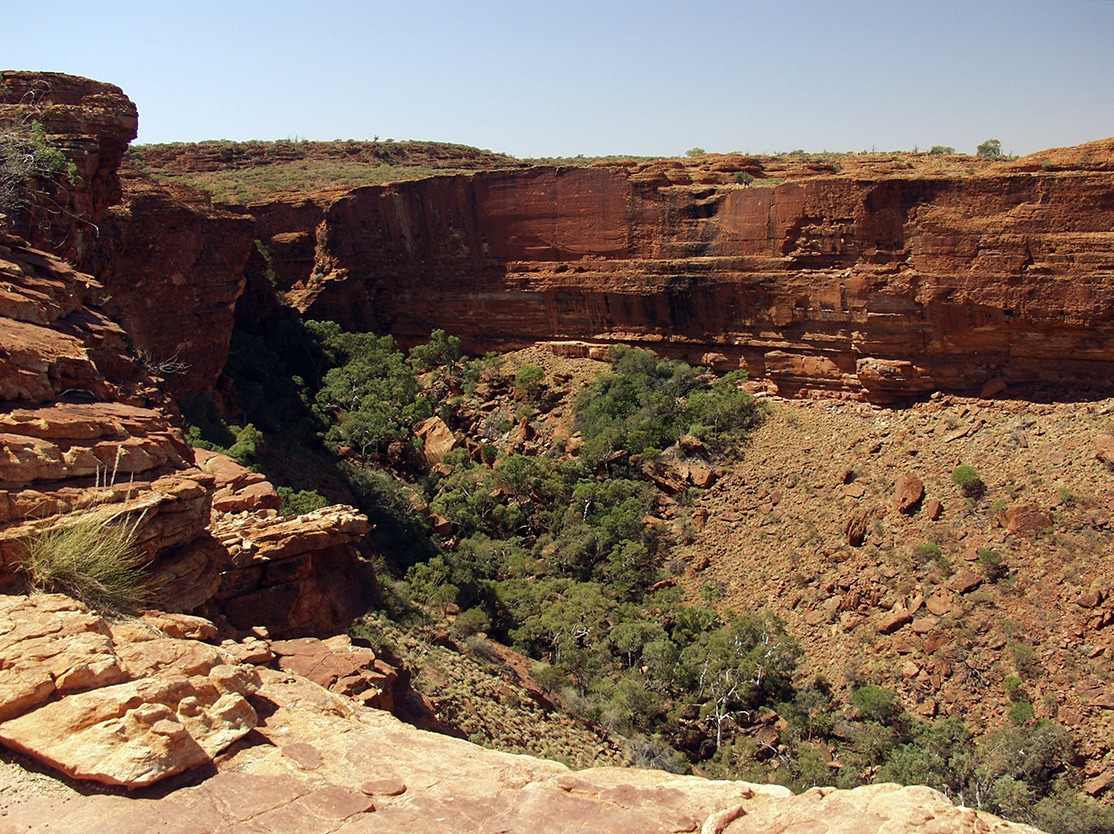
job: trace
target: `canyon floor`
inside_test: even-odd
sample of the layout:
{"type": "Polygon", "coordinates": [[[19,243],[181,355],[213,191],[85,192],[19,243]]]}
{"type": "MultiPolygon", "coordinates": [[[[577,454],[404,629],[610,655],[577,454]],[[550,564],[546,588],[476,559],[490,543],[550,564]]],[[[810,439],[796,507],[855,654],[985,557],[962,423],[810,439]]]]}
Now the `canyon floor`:
{"type": "MultiPolygon", "coordinates": [[[[1114,615],[1108,595],[1114,579],[1114,473],[1102,453],[1114,423],[1114,400],[1078,393],[1054,399],[1043,391],[1003,392],[984,398],[937,394],[898,408],[836,398],[790,400],[764,395],[756,384],[766,417],[743,444],[718,461],[721,474],[709,490],[690,489],[678,500],[660,495],[657,513],[677,540],[667,570],[691,603],[729,612],[770,614],[780,619],[805,651],[799,679],[825,678],[846,704],[857,687],[874,683],[894,690],[909,713],[925,720],[953,715],[982,730],[1009,724],[1008,713],[1019,700],[1031,705],[1036,718],[1049,718],[1071,729],[1086,760],[1082,775],[1094,789],[1114,776],[1114,693],[1110,688],[1114,659],[1114,615]],[[966,498],[951,476],[960,465],[973,466],[986,486],[979,498],[966,498]],[[923,485],[923,495],[902,512],[894,503],[897,481],[910,474],[923,485]],[[847,541],[849,521],[859,521],[864,537],[857,547],[847,541]],[[986,551],[996,552],[1004,568],[988,571],[986,551]]],[[[508,376],[525,363],[541,367],[562,396],[531,418],[535,453],[571,431],[571,402],[586,380],[607,365],[534,347],[505,357],[508,376]]],[[[435,701],[444,698],[447,720],[462,711],[461,676],[432,671],[415,684],[435,701]]],[[[607,761],[615,749],[582,738],[542,746],[574,762],[607,761]]],[[[488,733],[486,743],[509,750],[529,750],[504,729],[488,733]]]]}

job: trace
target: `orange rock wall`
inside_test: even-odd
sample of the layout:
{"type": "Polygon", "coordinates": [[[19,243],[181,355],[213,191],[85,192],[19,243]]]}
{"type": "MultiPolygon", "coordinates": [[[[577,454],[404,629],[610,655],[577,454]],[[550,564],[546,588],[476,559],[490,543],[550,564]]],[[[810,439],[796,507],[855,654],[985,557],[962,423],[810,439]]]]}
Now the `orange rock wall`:
{"type": "Polygon", "coordinates": [[[106,211],[98,244],[99,277],[109,297],[104,308],[124,327],[136,348],[141,350],[149,365],[164,376],[175,393],[186,396],[211,389],[227,362],[235,305],[245,286],[244,270],[255,239],[253,219],[211,206],[207,195],[186,186],[159,184],[128,165],[122,169],[123,203],[106,211]]]}
{"type": "Polygon", "coordinates": [[[1114,177],[1109,170],[1114,141],[1077,148],[1071,162],[1050,170],[1023,161],[980,168],[977,173],[930,176],[901,173],[813,176],[775,186],[746,186],[722,182],[680,185],[630,172],[630,168],[547,168],[438,177],[416,182],[358,189],[328,205],[316,230],[316,272],[296,282],[290,296],[309,317],[334,319],[351,328],[393,333],[404,342],[419,340],[435,327],[460,335],[476,351],[549,340],[624,341],[770,378],[789,394],[805,389],[841,390],[881,398],[944,388],[976,388],[995,377],[1012,384],[1105,385],[1114,370],[1114,177]]]}
{"type": "Polygon", "coordinates": [[[93,270],[92,252],[99,233],[98,225],[107,207],[120,200],[120,184],[116,171],[129,144],[137,135],[138,117],[136,107],[117,86],[59,73],[0,71],[0,123],[29,125],[38,121],[49,139],[78,168],[74,182],[47,186],[33,203],[10,219],[9,230],[32,243],[88,270],[93,270]]]}

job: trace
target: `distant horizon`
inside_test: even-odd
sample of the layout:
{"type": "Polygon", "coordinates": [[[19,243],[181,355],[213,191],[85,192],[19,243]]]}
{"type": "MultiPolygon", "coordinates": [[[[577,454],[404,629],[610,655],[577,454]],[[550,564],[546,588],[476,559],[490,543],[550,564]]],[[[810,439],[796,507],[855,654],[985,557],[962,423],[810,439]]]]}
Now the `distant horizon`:
{"type": "MultiPolygon", "coordinates": [[[[283,137],[271,139],[254,138],[242,139],[211,138],[194,140],[174,140],[163,142],[142,142],[138,138],[129,145],[140,147],[148,147],[229,143],[234,144],[260,143],[265,144],[310,142],[324,144],[355,142],[371,144],[380,143],[411,143],[448,145],[462,147],[481,152],[501,155],[522,161],[536,159],[653,159],[658,158],[665,159],[686,158],[694,148],[679,153],[667,154],[638,154],[621,152],[604,154],[553,154],[546,156],[518,156],[494,148],[483,148],[456,141],[438,139],[406,138],[402,139],[375,137],[368,139],[354,137],[326,140],[301,137],[283,137]]],[[[702,149],[705,155],[730,155],[779,157],[801,153],[812,156],[823,155],[858,155],[902,153],[907,154],[931,154],[931,147],[916,147],[912,148],[874,148],[859,150],[839,150],[825,149],[817,151],[809,151],[802,148],[771,152],[757,152],[739,149],[727,151],[702,149]]],[[[1003,146],[1002,151],[1003,158],[1019,158],[1051,150],[1066,149],[1113,139],[1112,135],[1083,141],[1069,145],[1060,145],[1037,149],[1025,154],[1014,154],[1003,146]]],[[[965,156],[976,156],[977,148],[969,152],[958,148],[951,148],[947,153],[965,156]]]]}
{"type": "Polygon", "coordinates": [[[613,0],[515,3],[504,0],[417,0],[409,4],[340,0],[313,8],[287,0],[246,0],[230,6],[210,0],[175,6],[115,0],[93,6],[73,0],[48,0],[7,10],[8,31],[25,33],[5,44],[5,65],[78,75],[118,85],[141,112],[137,144],[212,141],[371,140],[376,136],[460,144],[522,158],[632,156],[676,157],[697,146],[716,153],[889,152],[944,145],[971,155],[987,138],[998,138],[1006,154],[1020,155],[1114,137],[1114,1],[1068,0],[1054,6],[1032,0],[945,0],[920,6],[856,0],[835,7],[812,0],[776,4],[613,0]]]}

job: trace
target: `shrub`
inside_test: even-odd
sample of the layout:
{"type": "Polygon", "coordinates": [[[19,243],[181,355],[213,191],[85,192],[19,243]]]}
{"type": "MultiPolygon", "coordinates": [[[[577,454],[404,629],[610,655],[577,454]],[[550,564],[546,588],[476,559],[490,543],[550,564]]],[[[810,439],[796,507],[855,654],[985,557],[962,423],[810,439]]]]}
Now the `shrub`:
{"type": "Polygon", "coordinates": [[[525,364],[515,373],[514,387],[518,390],[531,396],[535,396],[540,392],[545,373],[543,369],[537,366],[525,364]]]}
{"type": "Polygon", "coordinates": [[[954,568],[950,560],[943,556],[935,558],[934,564],[935,570],[943,577],[951,577],[954,573],[954,568]]]}
{"type": "Polygon", "coordinates": [[[317,491],[309,490],[296,491],[291,488],[279,486],[277,491],[282,502],[281,515],[286,516],[299,515],[323,508],[328,504],[327,499],[317,491]]]}
{"type": "Polygon", "coordinates": [[[998,139],[989,139],[977,146],[976,156],[983,159],[996,160],[1002,158],[1001,143],[998,139]]]}
{"type": "Polygon", "coordinates": [[[755,176],[747,172],[737,172],[734,177],[736,184],[749,185],[755,181],[755,176]]]}
{"type": "Polygon", "coordinates": [[[956,151],[954,147],[939,145],[935,145],[930,149],[929,153],[935,155],[945,155],[954,153],[956,151]]]}
{"type": "Polygon", "coordinates": [[[934,543],[926,542],[922,542],[914,546],[913,553],[914,560],[918,565],[922,565],[928,562],[937,560],[942,557],[942,552],[940,547],[934,543]]]}
{"type": "Polygon", "coordinates": [[[481,608],[469,608],[458,615],[453,624],[453,633],[460,637],[467,637],[477,633],[485,633],[491,630],[491,619],[481,608]]]}
{"type": "Polygon", "coordinates": [[[1005,564],[1001,555],[997,550],[991,549],[979,551],[978,556],[978,562],[982,566],[986,579],[994,584],[1004,578],[1009,573],[1009,567],[1005,564]]]}
{"type": "Polygon", "coordinates": [[[902,709],[895,692],[889,689],[875,685],[867,685],[856,690],[852,697],[852,704],[862,719],[868,721],[874,721],[885,724],[893,721],[900,713],[902,709]]]}
{"type": "Polygon", "coordinates": [[[694,158],[702,156],[706,154],[705,148],[697,147],[693,147],[685,152],[685,155],[690,158],[694,158]]]}
{"type": "Polygon", "coordinates": [[[39,121],[11,123],[0,127],[0,214],[6,214],[28,204],[31,192],[28,187],[36,180],[73,182],[78,169],[67,160],[61,150],[50,145],[39,121]]]}
{"type": "Polygon", "coordinates": [[[135,610],[148,596],[143,570],[144,556],[135,547],[136,528],[142,517],[130,523],[117,519],[106,520],[104,512],[88,512],[74,520],[35,534],[23,540],[24,557],[21,565],[35,590],[64,593],[105,614],[124,614],[135,610]]]}
{"type": "Polygon", "coordinates": [[[1015,662],[1016,667],[1019,673],[1031,673],[1033,664],[1035,657],[1035,652],[1033,648],[1027,644],[1014,642],[1009,644],[1009,648],[1015,662]]]}
{"type": "Polygon", "coordinates": [[[982,496],[986,490],[985,484],[975,469],[968,465],[959,465],[952,473],[952,480],[966,498],[976,499],[982,496]]]}

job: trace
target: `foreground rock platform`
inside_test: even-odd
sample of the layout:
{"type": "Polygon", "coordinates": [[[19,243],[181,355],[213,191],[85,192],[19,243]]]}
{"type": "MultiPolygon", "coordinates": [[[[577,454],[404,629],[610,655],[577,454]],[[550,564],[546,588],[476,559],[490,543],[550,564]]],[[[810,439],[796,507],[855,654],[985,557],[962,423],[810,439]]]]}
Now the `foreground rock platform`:
{"type": "Polygon", "coordinates": [[[0,743],[71,777],[67,787],[40,775],[36,790],[21,789],[15,764],[0,770],[0,832],[215,834],[250,832],[282,834],[368,834],[372,832],[596,832],[736,834],[767,831],[972,833],[1036,831],[955,805],[928,788],[876,785],[845,791],[818,788],[796,797],[783,788],[624,768],[598,768],[575,772],[556,762],[486,750],[459,739],[415,729],[382,710],[369,708],[365,691],[358,701],[341,693],[353,682],[322,668],[332,650],[338,669],[345,663],[383,669],[375,654],[338,638],[317,643],[317,659],[304,669],[331,689],[299,674],[290,658],[308,657],[309,641],[224,640],[220,647],[204,641],[218,639],[218,628],[202,618],[154,613],[126,622],[107,623],[80,604],[61,595],[0,596],[0,667],[6,672],[0,694],[0,743]],[[128,787],[128,792],[89,788],[88,783],[128,787]]]}

